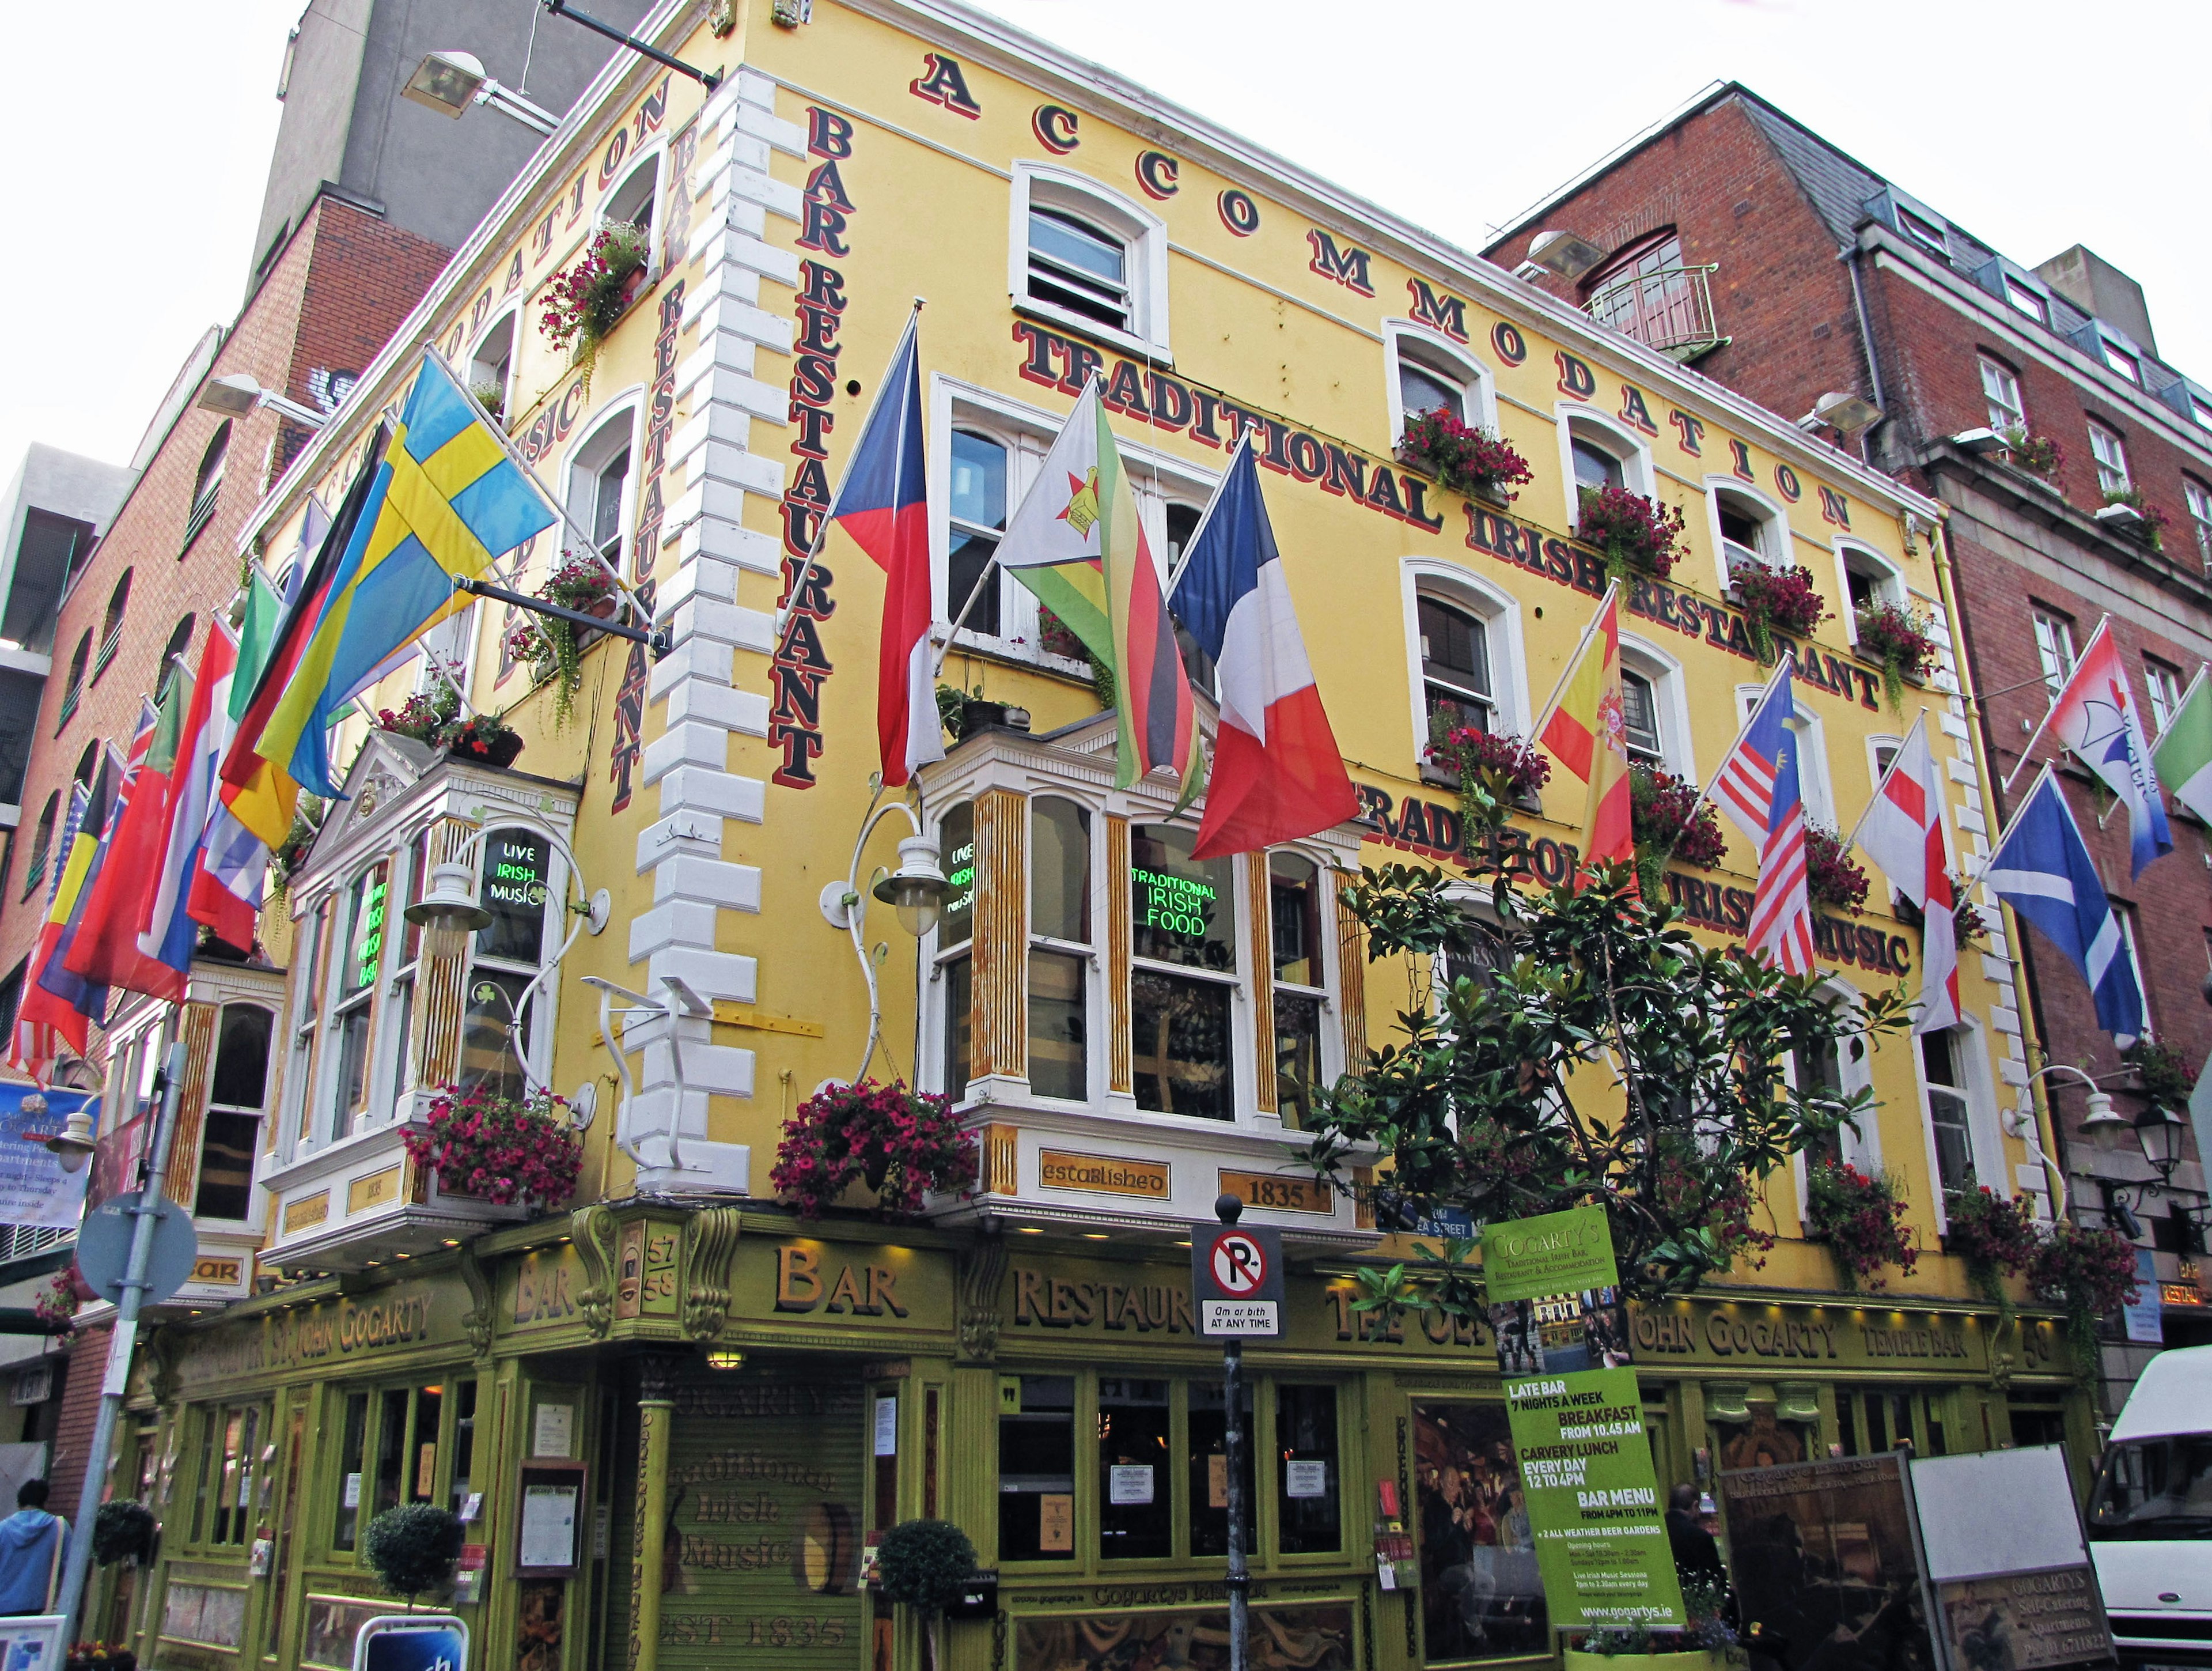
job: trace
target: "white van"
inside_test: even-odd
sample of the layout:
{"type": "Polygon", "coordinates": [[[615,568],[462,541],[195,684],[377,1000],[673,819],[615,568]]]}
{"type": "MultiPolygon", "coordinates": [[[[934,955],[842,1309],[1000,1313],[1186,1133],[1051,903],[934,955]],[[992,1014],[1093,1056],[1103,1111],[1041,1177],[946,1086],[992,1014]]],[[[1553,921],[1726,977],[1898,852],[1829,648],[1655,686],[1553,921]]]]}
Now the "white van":
{"type": "Polygon", "coordinates": [[[2167,1350],[2152,1357],[2137,1380],[2112,1431],[2091,1498],[2087,1527],[2089,1546],[2123,1666],[2130,1671],[2212,1668],[2212,1346],[2167,1350]]]}

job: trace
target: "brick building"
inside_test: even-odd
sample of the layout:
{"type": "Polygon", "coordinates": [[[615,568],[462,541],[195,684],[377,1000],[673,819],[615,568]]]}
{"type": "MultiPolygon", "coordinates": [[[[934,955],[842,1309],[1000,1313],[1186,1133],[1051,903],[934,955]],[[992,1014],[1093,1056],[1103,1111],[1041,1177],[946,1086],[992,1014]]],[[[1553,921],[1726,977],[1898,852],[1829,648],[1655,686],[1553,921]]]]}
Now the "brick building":
{"type": "MultiPolygon", "coordinates": [[[[1958,677],[1996,773],[2012,780],[1960,860],[1978,865],[2010,807],[2057,749],[2029,739],[2075,656],[2107,616],[2149,723],[2162,723],[2212,646],[2212,393],[2160,361],[2140,288],[2081,247],[2032,268],[2008,259],[1739,85],[1729,84],[1595,165],[1504,232],[1484,253],[1610,324],[1788,416],[1808,415],[1830,393],[1860,395],[1882,415],[1861,432],[1819,431],[1944,502],[1961,623],[1958,677]],[[1547,232],[1568,232],[1591,247],[1564,261],[1539,241],[1547,232]],[[1590,263],[1571,279],[1528,259],[1533,245],[1559,267],[1590,263]]],[[[2128,933],[2144,984],[2151,1031],[2195,1072],[2212,1046],[2206,972],[2212,940],[2212,842],[2170,801],[2176,851],[2131,878],[2125,814],[2106,822],[2088,773],[2068,761],[2058,773],[2128,933]]],[[[2127,1229],[2154,1258],[2165,1345],[2212,1341],[2197,1272],[2207,1199],[2197,1144],[2184,1137],[2180,1164],[2162,1181],[2130,1137],[2106,1146],[2081,1137],[2087,1087],[2061,1071],[2037,1082],[2063,1132],[2074,1213],[2127,1229]]],[[[2008,947],[2000,933],[1984,958],[2023,957],[2045,1062],[2087,1066],[2131,1116],[2146,1105],[2073,968],[2033,934],[2008,947]]],[[[2154,1342],[2143,1316],[2107,1325],[2106,1396],[2112,1409],[2154,1342]]],[[[1871,573],[1852,580],[1855,603],[1881,583],[1871,573]]]]}

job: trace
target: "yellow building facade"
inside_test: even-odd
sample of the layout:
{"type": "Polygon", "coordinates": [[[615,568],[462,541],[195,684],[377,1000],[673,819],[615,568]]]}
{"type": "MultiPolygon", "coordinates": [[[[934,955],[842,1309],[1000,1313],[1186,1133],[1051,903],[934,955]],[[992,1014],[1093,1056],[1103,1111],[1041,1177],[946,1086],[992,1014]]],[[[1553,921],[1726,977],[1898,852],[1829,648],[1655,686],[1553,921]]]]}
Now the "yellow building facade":
{"type": "MultiPolygon", "coordinates": [[[[1919,709],[1949,777],[1947,821],[1962,869],[1986,848],[1984,778],[1956,684],[1937,508],[1808,435],[1415,227],[1048,45],[952,5],[660,6],[642,34],[720,84],[619,56],[248,524],[247,547],[274,573],[299,560],[311,504],[337,505],[430,346],[484,394],[570,524],[525,551],[512,583],[528,591],[588,541],[635,582],[672,642],[664,656],[607,635],[586,644],[570,709],[507,651],[513,619],[483,601],[425,642],[526,744],[509,770],[461,762],[349,719],[333,751],[349,776],[269,928],[290,958],[260,1182],[273,1290],[166,1330],[124,1470],[167,1516],[161,1565],[116,1616],[161,1667],[348,1666],[351,1626],[379,1605],[357,1542],[380,1507],[447,1502],[471,1528],[462,1607],[489,1664],[703,1668],[738,1649],[795,1668],[902,1663],[915,1644],[855,1579],[866,1535],[918,1514],[959,1521],[999,1589],[947,1641],[964,1671],[1215,1661],[1222,1558],[1219,1356],[1192,1337],[1184,1237],[1225,1188],[1286,1235],[1295,1259],[1287,1338],[1252,1351],[1261,1662],[1306,1670],[1550,1657],[1555,1645],[1494,1502],[1504,1415],[1487,1337],[1431,1314],[1380,1332],[1350,1308],[1352,1262],[1406,1249],[1298,1165],[1313,1092],[1390,1038],[1407,972],[1366,961],[1334,893],[1344,873],[1400,857],[1457,868],[1457,790],[1425,756],[1436,712],[1528,735],[1605,589],[1604,554],[1575,537],[1578,484],[1616,484],[1683,512],[1686,552],[1668,579],[1632,582],[1623,631],[1633,751],[1686,779],[1708,778],[1771,669],[1726,582],[1732,559],[1809,566],[1830,617],[1795,653],[1808,810],[1847,831],[1919,709]],[[1361,820],[1268,854],[1195,862],[1167,778],[1114,790],[1112,724],[1025,592],[985,564],[1085,381],[1097,375],[1157,552],[1179,550],[1247,430],[1322,694],[1360,796],[1361,820]],[[871,901],[854,935],[824,909],[895,858],[896,816],[854,853],[872,805],[881,572],[840,534],[787,598],[917,297],[939,635],[983,582],[942,671],[973,722],[909,800],[956,881],[945,916],[918,941],[871,901]],[[868,1040],[874,1073],[949,1093],[979,1143],[979,1188],[908,1226],[795,1219],[769,1181],[783,1122],[868,1040]],[[574,1104],[586,1152],[574,1213],[537,1214],[446,1192],[404,1146],[441,1085],[526,1076],[574,1104]],[[650,227],[647,277],[586,369],[539,332],[546,287],[613,221],[650,227]],[[1395,460],[1404,415],[1442,403],[1511,442],[1534,473],[1508,504],[1464,499],[1395,460]],[[1853,605],[1881,597],[1927,614],[1945,653],[1899,710],[1850,639],[1853,605]],[[436,863],[471,864],[494,922],[455,952],[404,923],[436,863]],[[1376,1522],[1398,1517],[1423,1549],[1420,1587],[1381,1586],[1376,1522]],[[1463,1561],[1440,1554],[1453,1517],[1489,1528],[1463,1561]],[[568,1544],[531,1515],[567,1491],[568,1544]]],[[[1662,1479],[1838,1450],[1970,1449],[2089,1430],[2054,1321],[1999,1317],[1939,1247],[1947,1184],[2045,1187],[2014,1121],[2027,1064],[2003,928],[1962,969],[1960,1028],[1811,1067],[1879,1100],[1843,1156],[1897,1182],[1927,1259],[1879,1295],[1850,1292],[1803,1226],[1801,1172],[1766,1180],[1759,1222],[1782,1240],[1764,1264],[1634,1323],[1662,1479]]],[[[1877,880],[1863,915],[1822,912],[1817,948],[1838,997],[1918,982],[1920,942],[1877,880]]],[[[1756,863],[1737,836],[1718,870],[1673,868],[1666,888],[1704,936],[1741,936],[1756,863]]],[[[1533,881],[1562,881],[1583,857],[1580,789],[1559,778],[1514,826],[1533,881]]],[[[430,674],[418,658],[362,702],[394,709],[430,674]]]]}

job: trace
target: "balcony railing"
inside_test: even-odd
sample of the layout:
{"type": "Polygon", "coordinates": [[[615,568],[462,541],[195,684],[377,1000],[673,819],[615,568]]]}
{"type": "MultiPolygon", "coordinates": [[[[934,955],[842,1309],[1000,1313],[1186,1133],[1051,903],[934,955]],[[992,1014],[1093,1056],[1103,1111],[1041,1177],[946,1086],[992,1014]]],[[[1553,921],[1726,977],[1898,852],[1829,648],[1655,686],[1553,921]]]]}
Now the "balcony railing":
{"type": "Polygon", "coordinates": [[[1584,308],[1597,321],[1633,337],[1656,351],[1686,363],[1720,346],[1727,340],[1716,329],[1708,281],[1717,265],[1708,264],[1626,274],[1592,292],[1584,308]]]}

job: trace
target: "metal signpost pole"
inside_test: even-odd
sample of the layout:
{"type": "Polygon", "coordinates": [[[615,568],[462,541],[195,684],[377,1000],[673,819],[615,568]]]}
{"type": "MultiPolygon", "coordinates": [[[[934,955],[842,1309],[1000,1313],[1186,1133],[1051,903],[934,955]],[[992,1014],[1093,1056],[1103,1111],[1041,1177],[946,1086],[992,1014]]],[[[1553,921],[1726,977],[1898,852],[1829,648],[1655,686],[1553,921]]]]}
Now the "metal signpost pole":
{"type": "Polygon", "coordinates": [[[1237,1229],[1243,1203],[1226,1192],[1214,1204],[1220,1228],[1193,1225],[1192,1296],[1199,1334],[1224,1340],[1225,1505],[1231,1647],[1229,1671],[1247,1671],[1249,1662],[1249,1576],[1246,1552],[1248,1498],[1245,1479],[1248,1438],[1243,1425],[1242,1350],[1244,1339],[1279,1339],[1285,1289],[1280,1230],[1273,1228],[1237,1229]]]}
{"type": "Polygon", "coordinates": [[[164,1071],[165,1083],[145,1180],[130,1211],[134,1219],[129,1258],[123,1279],[98,1411],[55,1612],[63,1619],[60,1639],[64,1650],[73,1642],[92,1553],[93,1529],[106,1479],[106,1464],[136,1342],[138,1319],[154,1247],[155,1227],[164,1211],[162,1196],[170,1145],[175,1125],[185,1047],[180,1039],[171,1046],[164,1071]]]}
{"type": "Polygon", "coordinates": [[[1226,1451],[1227,1576],[1230,1616],[1230,1671],[1247,1671],[1249,1644],[1249,1578],[1245,1546],[1244,1436],[1241,1421],[1242,1340],[1231,1337],[1224,1345],[1226,1451]]]}

